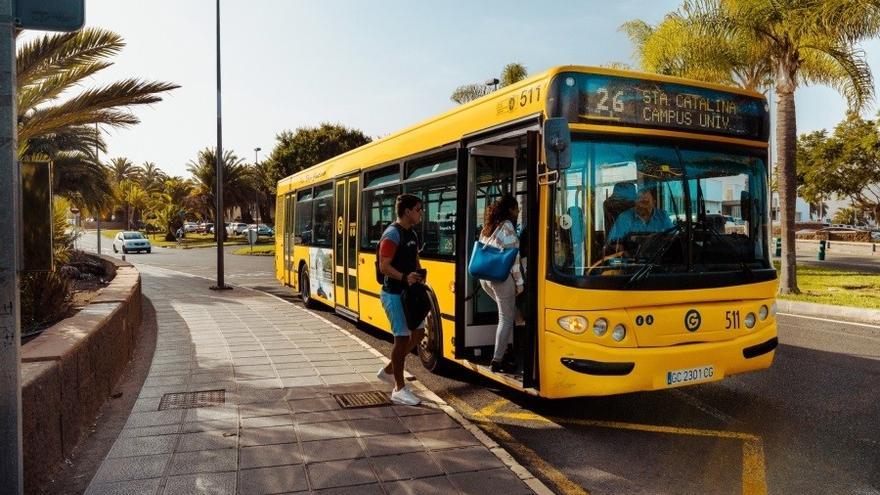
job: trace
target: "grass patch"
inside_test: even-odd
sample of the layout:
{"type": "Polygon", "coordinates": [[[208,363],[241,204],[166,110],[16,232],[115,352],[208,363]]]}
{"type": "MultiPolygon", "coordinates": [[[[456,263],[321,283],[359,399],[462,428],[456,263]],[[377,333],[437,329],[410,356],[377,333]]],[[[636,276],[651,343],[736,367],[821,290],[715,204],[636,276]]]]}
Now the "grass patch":
{"type": "Polygon", "coordinates": [[[241,255],[266,256],[273,256],[275,248],[274,244],[268,245],[264,244],[254,246],[252,251],[249,246],[236,249],[232,254],[241,255]]]}
{"type": "MultiPolygon", "coordinates": [[[[880,309],[880,274],[875,274],[856,271],[804,265],[798,264],[797,269],[797,280],[802,294],[778,296],[782,299],[806,302],[876,309],[880,309]]],[[[778,270],[780,265],[776,264],[778,270]]]]}

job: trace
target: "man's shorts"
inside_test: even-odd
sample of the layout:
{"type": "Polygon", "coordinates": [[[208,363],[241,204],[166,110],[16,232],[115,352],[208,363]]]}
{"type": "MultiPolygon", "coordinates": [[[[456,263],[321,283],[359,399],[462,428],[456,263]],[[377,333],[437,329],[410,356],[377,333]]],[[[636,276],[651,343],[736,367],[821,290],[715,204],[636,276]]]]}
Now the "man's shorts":
{"type": "MultiPolygon", "coordinates": [[[[406,318],[400,294],[392,294],[382,290],[380,293],[380,299],[384,309],[392,328],[392,334],[396,337],[407,337],[411,335],[411,331],[407,325],[406,318]]],[[[425,323],[424,321],[416,328],[425,328],[425,323]]]]}

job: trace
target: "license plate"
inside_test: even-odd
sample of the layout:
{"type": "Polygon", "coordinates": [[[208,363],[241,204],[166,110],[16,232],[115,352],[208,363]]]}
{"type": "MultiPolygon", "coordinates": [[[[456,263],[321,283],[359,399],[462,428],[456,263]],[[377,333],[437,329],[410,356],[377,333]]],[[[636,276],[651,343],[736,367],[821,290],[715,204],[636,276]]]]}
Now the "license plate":
{"type": "Polygon", "coordinates": [[[679,385],[710,380],[714,377],[715,372],[713,364],[691,368],[678,370],[667,371],[666,376],[666,382],[667,386],[675,386],[679,385]]]}

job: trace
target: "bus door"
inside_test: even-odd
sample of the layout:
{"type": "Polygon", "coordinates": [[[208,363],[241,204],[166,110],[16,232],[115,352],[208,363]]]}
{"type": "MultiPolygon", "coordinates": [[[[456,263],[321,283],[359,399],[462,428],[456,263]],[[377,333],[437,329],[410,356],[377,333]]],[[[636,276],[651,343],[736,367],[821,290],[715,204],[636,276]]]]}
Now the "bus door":
{"type": "Polygon", "coordinates": [[[346,316],[357,317],[359,307],[358,302],[357,261],[358,232],[359,176],[352,176],[335,181],[335,235],[334,250],[336,310],[346,316]]]}
{"type": "MultiPolygon", "coordinates": [[[[514,194],[520,205],[520,217],[517,221],[517,228],[520,234],[521,256],[527,258],[536,244],[531,239],[537,235],[537,229],[528,226],[537,221],[537,193],[536,188],[537,132],[522,132],[496,140],[468,143],[468,147],[460,149],[459,178],[458,190],[468,192],[460,196],[458,218],[465,219],[459,232],[459,252],[467,253],[458,263],[456,281],[456,322],[455,357],[488,366],[493,354],[498,317],[497,305],[467,271],[473,245],[483,227],[485,208],[504,194],[514,194]]],[[[523,386],[534,386],[536,345],[535,306],[536,282],[527,276],[526,291],[518,298],[517,307],[524,324],[514,329],[514,341],[511,348],[516,354],[523,386]]],[[[536,264],[532,255],[530,262],[536,264]]]]}

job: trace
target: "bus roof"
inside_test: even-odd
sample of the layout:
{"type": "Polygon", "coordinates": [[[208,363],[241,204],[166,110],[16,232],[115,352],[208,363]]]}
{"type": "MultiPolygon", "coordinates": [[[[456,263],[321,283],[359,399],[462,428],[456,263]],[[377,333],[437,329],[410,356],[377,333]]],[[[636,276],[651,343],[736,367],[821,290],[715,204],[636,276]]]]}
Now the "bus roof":
{"type": "Polygon", "coordinates": [[[763,99],[763,94],[740,88],[657,74],[608,68],[576,65],[554,67],[433,117],[298,172],[279,181],[279,194],[281,189],[302,181],[319,182],[352,171],[392,162],[397,159],[444,146],[460,140],[462,136],[506,122],[542,113],[546,106],[544,100],[550,81],[558,74],[568,72],[607,75],[681,84],[763,99]],[[503,111],[513,99],[513,95],[530,90],[539,91],[538,98],[532,97],[528,104],[521,105],[509,112],[503,111]],[[460,117],[467,112],[471,112],[466,120],[460,117]],[[357,164],[352,157],[358,155],[357,164]],[[397,140],[394,146],[386,146],[397,140]]]}

